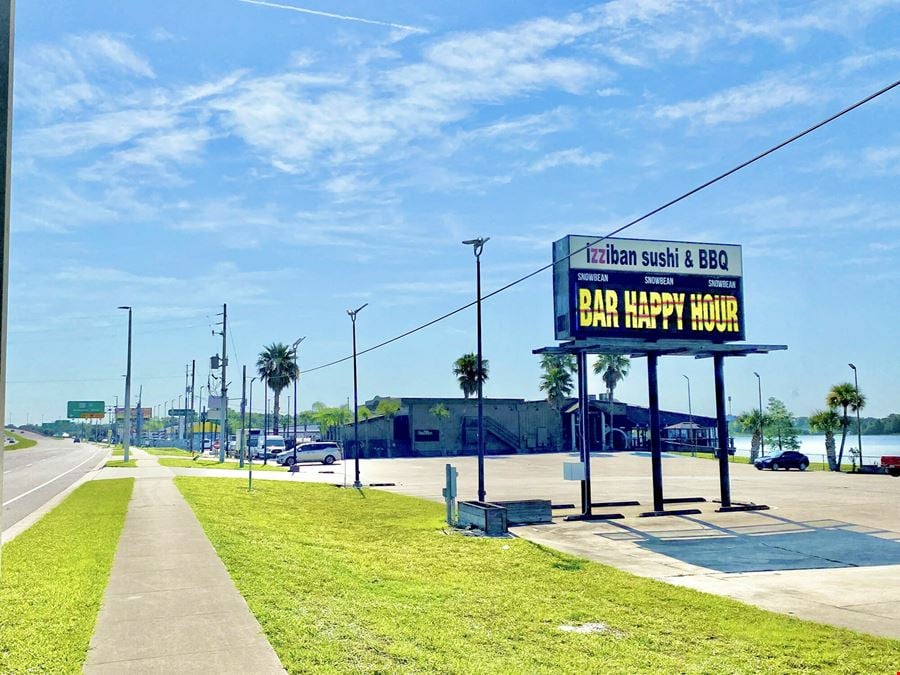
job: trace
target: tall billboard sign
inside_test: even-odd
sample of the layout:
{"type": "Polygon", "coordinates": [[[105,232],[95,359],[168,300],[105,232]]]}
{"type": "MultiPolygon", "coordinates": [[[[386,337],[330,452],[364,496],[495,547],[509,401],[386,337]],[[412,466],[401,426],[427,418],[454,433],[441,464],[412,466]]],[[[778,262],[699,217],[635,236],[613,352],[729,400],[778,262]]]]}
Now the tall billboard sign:
{"type": "MultiPolygon", "coordinates": [[[[143,420],[150,420],[152,417],[153,408],[147,407],[140,408],[143,420]]],[[[117,407],[115,411],[116,421],[123,421],[125,409],[124,407],[117,407]]],[[[139,409],[133,407],[131,410],[131,420],[137,420],[137,410],[139,409]]]]}
{"type": "Polygon", "coordinates": [[[555,336],[557,340],[604,338],[623,338],[648,340],[671,339],[723,342],[745,340],[741,247],[737,245],[595,237],[570,235],[553,243],[555,336]]]}
{"type": "Polygon", "coordinates": [[[105,401],[67,401],[67,417],[70,419],[103,419],[105,416],[105,401]]]}

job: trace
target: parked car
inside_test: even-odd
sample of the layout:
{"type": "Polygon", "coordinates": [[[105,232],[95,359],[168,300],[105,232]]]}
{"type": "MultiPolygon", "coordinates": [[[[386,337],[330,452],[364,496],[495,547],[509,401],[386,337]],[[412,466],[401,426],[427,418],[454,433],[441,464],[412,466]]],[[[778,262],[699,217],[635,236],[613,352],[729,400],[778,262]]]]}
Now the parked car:
{"type": "Polygon", "coordinates": [[[210,439],[203,439],[202,442],[202,451],[208,451],[212,449],[212,440],[210,439]]]}
{"type": "Polygon", "coordinates": [[[808,457],[804,454],[800,452],[791,450],[783,450],[757,459],[754,464],[758,470],[768,469],[777,470],[782,468],[786,470],[794,468],[804,471],[808,468],[810,462],[808,457]]]}
{"type": "Polygon", "coordinates": [[[331,465],[336,461],[342,459],[342,450],[339,444],[335,442],[325,441],[315,442],[300,443],[296,449],[296,460],[294,449],[286,450],[278,454],[275,459],[280,464],[286,466],[290,466],[297,462],[320,462],[327,465],[331,465]]]}
{"type": "Polygon", "coordinates": [[[257,445],[251,449],[251,456],[255,459],[275,459],[277,455],[282,454],[285,450],[285,441],[283,437],[279,435],[267,435],[264,439],[261,437],[257,439],[257,445]]]}
{"type": "Polygon", "coordinates": [[[78,437],[75,437],[73,440],[74,443],[80,443],[81,441],[82,440],[78,437]]]}
{"type": "Polygon", "coordinates": [[[890,475],[896,477],[900,477],[900,456],[881,456],[881,468],[890,475]]]}

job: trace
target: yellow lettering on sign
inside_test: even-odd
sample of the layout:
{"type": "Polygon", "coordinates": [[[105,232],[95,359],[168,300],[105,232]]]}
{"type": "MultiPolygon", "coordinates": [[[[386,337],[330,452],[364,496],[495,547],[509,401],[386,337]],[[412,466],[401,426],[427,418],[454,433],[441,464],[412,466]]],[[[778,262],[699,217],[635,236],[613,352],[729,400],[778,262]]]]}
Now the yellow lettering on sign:
{"type": "Polygon", "coordinates": [[[685,293],[673,293],[673,298],[675,313],[677,318],[676,321],[677,328],[679,331],[683,330],[683,317],[684,311],[685,293]]]}
{"type": "Polygon", "coordinates": [[[738,317],[738,299],[734,296],[691,293],[690,300],[691,330],[701,332],[739,332],[740,328],[738,317]]]}
{"type": "Polygon", "coordinates": [[[625,328],[638,328],[638,316],[637,293],[636,291],[625,291],[625,328]]]}
{"type": "Polygon", "coordinates": [[[725,301],[725,315],[729,332],[739,332],[738,311],[738,302],[736,296],[726,296],[725,301]]]}
{"type": "Polygon", "coordinates": [[[579,320],[579,326],[584,327],[590,326],[592,321],[591,304],[591,293],[590,289],[580,288],[578,292],[579,320]]]}
{"type": "Polygon", "coordinates": [[[611,328],[619,328],[618,301],[618,295],[616,291],[608,289],[603,292],[605,296],[604,300],[607,318],[607,326],[611,328]]]}

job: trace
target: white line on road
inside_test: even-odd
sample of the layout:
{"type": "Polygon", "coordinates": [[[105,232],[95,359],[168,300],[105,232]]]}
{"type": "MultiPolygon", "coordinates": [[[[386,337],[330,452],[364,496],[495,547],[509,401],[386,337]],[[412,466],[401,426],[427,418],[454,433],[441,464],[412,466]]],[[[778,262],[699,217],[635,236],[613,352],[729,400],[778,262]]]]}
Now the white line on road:
{"type": "Polygon", "coordinates": [[[48,485],[53,482],[77,469],[81,466],[90,461],[97,455],[94,452],[90,457],[74,467],[39,485],[18,496],[11,499],[3,503],[4,507],[15,502],[20,499],[48,485]]]}

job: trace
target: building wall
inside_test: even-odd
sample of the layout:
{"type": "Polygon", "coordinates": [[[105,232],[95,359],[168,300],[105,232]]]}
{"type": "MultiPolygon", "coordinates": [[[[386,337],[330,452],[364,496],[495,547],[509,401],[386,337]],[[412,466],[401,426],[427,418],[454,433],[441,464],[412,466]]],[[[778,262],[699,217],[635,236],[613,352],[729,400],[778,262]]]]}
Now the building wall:
{"type": "MultiPolygon", "coordinates": [[[[406,398],[395,398],[401,406],[393,418],[378,416],[359,421],[359,438],[362,457],[451,456],[477,453],[477,400],[458,398],[406,398]],[[441,419],[430,411],[439,404],[447,408],[449,416],[441,419]]],[[[568,451],[573,447],[571,429],[573,413],[564,413],[554,408],[546,400],[528,401],[521,399],[491,399],[484,400],[486,454],[568,451]],[[490,431],[495,427],[503,440],[490,431]]],[[[602,446],[600,416],[605,415],[607,425],[610,406],[614,409],[615,426],[629,434],[635,427],[646,427],[650,421],[648,409],[616,402],[611,405],[605,401],[591,400],[591,444],[594,449],[602,446]]],[[[329,439],[343,441],[348,458],[355,453],[353,423],[330,430],[329,439]]],[[[689,420],[687,414],[661,411],[662,427],[689,420]]],[[[714,427],[715,419],[694,415],[694,421],[704,426],[714,427]]],[[[373,412],[377,407],[378,399],[365,403],[373,412]]],[[[576,400],[570,399],[562,408],[569,408],[576,400]]]]}

